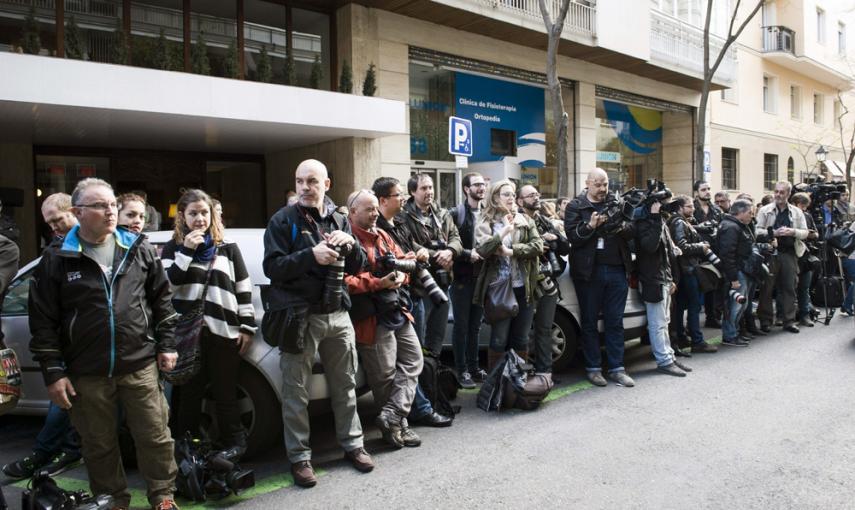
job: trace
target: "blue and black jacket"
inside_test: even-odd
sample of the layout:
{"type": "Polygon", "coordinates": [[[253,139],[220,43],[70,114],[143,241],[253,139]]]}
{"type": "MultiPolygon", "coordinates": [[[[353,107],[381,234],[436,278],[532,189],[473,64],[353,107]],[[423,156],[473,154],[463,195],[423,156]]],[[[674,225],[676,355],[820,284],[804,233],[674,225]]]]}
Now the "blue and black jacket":
{"type": "Polygon", "coordinates": [[[40,363],[45,381],[48,385],[68,375],[81,375],[110,377],[132,373],[154,362],[157,353],[175,351],[174,329],[177,315],[172,307],[170,286],[154,248],[142,236],[120,229],[115,232],[116,247],[111,278],[107,278],[96,261],[84,255],[78,235],[79,226],[75,226],[63,240],[56,240],[46,249],[34,273],[29,294],[29,320],[32,337],[30,347],[34,360],[40,363]]]}

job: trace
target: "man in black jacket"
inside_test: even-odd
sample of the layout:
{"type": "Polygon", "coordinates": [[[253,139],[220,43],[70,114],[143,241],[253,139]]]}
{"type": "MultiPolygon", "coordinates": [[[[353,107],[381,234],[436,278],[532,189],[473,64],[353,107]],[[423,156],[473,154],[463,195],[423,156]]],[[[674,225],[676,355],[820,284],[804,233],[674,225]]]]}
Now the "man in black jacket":
{"type": "Polygon", "coordinates": [[[725,214],[717,236],[718,248],[726,293],[724,318],[722,327],[723,345],[744,347],[749,344],[739,336],[738,328],[739,322],[747,306],[750,306],[751,298],[757,282],[744,272],[745,264],[751,256],[755,239],[754,233],[750,227],[753,217],[753,206],[749,201],[740,199],[733,202],[729,214],[725,214]]]}
{"type": "Polygon", "coordinates": [[[455,367],[460,377],[460,384],[465,389],[471,389],[476,387],[475,381],[483,381],[487,374],[479,367],[478,344],[483,314],[483,307],[473,303],[475,283],[481,259],[474,247],[475,243],[474,239],[475,225],[481,212],[482,204],[486,191],[486,182],[479,173],[468,173],[462,177],[462,188],[466,201],[449,209],[448,213],[457,227],[463,249],[462,253],[454,260],[453,267],[454,281],[451,288],[451,297],[454,319],[452,338],[454,353],[455,367]]]}
{"type": "Polygon", "coordinates": [[[298,164],[295,176],[298,204],[280,209],[271,219],[265,232],[263,269],[271,284],[265,318],[271,326],[275,317],[281,318],[270,332],[277,334],[281,353],[284,435],[287,453],[295,483],[304,487],[312,487],[318,482],[311,463],[307,381],[311,376],[316,352],[320,355],[331,396],[331,401],[336,420],[336,435],[347,459],[361,472],[371,471],[375,465],[363,446],[363,435],[356,409],[355,379],[357,366],[354,329],[347,311],[350,307],[350,300],[345,288],[344,273],[356,275],[367,262],[364,252],[352,234],[347,218],[338,212],[334,203],[325,195],[331,185],[325,164],[311,159],[298,164]]]}
{"type": "MultiPolygon", "coordinates": [[[[708,182],[700,180],[693,183],[694,199],[694,215],[695,224],[700,224],[708,222],[718,226],[723,217],[723,212],[711,199],[711,188],[708,182]]],[[[723,305],[720,292],[714,291],[709,291],[704,295],[705,323],[705,327],[718,328],[722,327],[720,320],[723,305]]],[[[701,236],[702,240],[710,244],[714,241],[711,236],[706,233],[706,231],[702,231],[701,236]]]]}
{"type": "Polygon", "coordinates": [[[676,331],[678,338],[682,339],[686,334],[683,322],[683,315],[687,311],[686,326],[691,342],[692,353],[711,353],[717,351],[717,347],[705,342],[699,319],[701,306],[700,302],[701,294],[696,272],[698,267],[706,258],[711,251],[709,243],[703,240],[690,222],[694,212],[694,203],[687,195],[679,195],[674,199],[678,208],[669,223],[672,238],[682,254],[678,259],[678,267],[680,274],[676,299],[676,331]]]}
{"type": "Polygon", "coordinates": [[[176,509],[172,497],[177,470],[173,442],[167,426],[168,408],[158,380],[158,370],[173,370],[177,357],[174,348],[174,322],[176,318],[164,270],[152,246],[141,236],[125,231],[117,231],[117,203],[110,184],[91,177],[80,182],[72,195],[73,211],[79,222],[62,240],[57,240],[45,251],[33,277],[29,297],[30,328],[33,336],[30,346],[34,359],[40,363],[51,400],[57,405],[69,410],[72,423],[82,438],[82,450],[93,494],[112,494],[115,507],[128,507],[131,499],[120,458],[116,407],[122,406],[137,447],[140,471],[147,484],[149,503],[159,510],[176,509]],[[150,338],[150,325],[154,325],[154,338],[150,338]]]}
{"type": "Polygon", "coordinates": [[[601,313],[605,324],[605,341],[609,378],[620,386],[633,387],[635,382],[627,375],[623,365],[624,351],[623,317],[628,295],[628,276],[632,269],[631,255],[627,241],[632,238],[632,227],[624,222],[612,228],[606,224],[606,211],[609,180],[607,173],[599,168],[594,168],[589,174],[586,180],[587,189],[568,204],[565,216],[565,233],[571,245],[569,264],[580,308],[583,350],[585,358],[587,377],[595,386],[605,386],[607,382],[602,374],[602,364],[597,324],[601,313]]]}
{"type": "Polygon", "coordinates": [[[538,190],[534,186],[527,185],[520,187],[517,203],[523,213],[534,221],[544,242],[544,254],[540,257],[541,278],[538,282],[543,294],[537,302],[534,319],[535,339],[535,370],[539,373],[551,372],[552,368],[553,337],[552,331],[559,294],[557,279],[566,266],[563,257],[569,254],[570,248],[568,240],[563,233],[558,230],[551,220],[540,213],[542,204],[538,190]]]}

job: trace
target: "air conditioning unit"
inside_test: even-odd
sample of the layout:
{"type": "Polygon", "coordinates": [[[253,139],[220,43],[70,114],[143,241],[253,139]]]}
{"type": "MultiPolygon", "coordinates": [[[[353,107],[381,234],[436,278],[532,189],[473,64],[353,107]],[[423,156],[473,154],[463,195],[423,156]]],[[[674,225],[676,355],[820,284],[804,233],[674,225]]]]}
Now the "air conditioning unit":
{"type": "Polygon", "coordinates": [[[780,50],[790,52],[794,52],[794,38],[792,33],[783,30],[780,34],[780,50]]]}

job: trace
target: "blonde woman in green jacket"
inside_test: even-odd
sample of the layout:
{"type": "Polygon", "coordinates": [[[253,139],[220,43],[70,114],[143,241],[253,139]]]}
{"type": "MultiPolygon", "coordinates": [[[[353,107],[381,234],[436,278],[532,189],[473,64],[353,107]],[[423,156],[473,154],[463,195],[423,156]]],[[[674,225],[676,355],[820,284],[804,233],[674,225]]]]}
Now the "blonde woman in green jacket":
{"type": "Polygon", "coordinates": [[[475,231],[475,243],[477,252],[484,260],[476,283],[474,303],[483,306],[489,283],[506,278],[511,279],[520,312],[516,316],[492,324],[490,345],[488,352],[488,366],[490,371],[507,350],[513,349],[525,359],[527,355],[529,334],[536,305],[540,292],[538,282],[540,275],[538,259],[543,249],[543,242],[533,221],[517,211],[515,185],[507,179],[493,183],[489,192],[486,206],[479,218],[475,231]]]}

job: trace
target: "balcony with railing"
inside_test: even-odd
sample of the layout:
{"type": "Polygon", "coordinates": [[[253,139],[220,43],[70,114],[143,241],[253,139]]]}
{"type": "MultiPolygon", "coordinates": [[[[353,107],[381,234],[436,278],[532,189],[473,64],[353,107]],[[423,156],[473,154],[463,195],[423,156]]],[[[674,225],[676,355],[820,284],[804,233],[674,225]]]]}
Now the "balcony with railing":
{"type": "MultiPolygon", "coordinates": [[[[472,2],[492,9],[499,13],[503,13],[517,16],[522,20],[535,22],[543,27],[543,20],[538,0],[469,0],[472,2]]],[[[564,28],[564,34],[575,33],[594,37],[596,29],[596,10],[594,6],[587,4],[590,2],[580,2],[571,0],[565,21],[564,28]]],[[[547,0],[547,7],[553,19],[558,13],[561,5],[561,0],[547,0]]]]}
{"type": "MultiPolygon", "coordinates": [[[[653,9],[651,9],[650,48],[651,62],[656,65],[675,70],[703,79],[704,32],[702,28],[697,27],[682,20],[653,9]]],[[[732,83],[736,77],[736,49],[731,45],[721,63],[713,79],[714,83],[726,85],[732,83]]],[[[715,61],[724,44],[724,40],[710,33],[710,66],[715,61]]]]}
{"type": "Polygon", "coordinates": [[[763,42],[762,52],[785,52],[795,55],[796,36],[795,31],[787,27],[781,26],[762,26],[763,42]]]}

